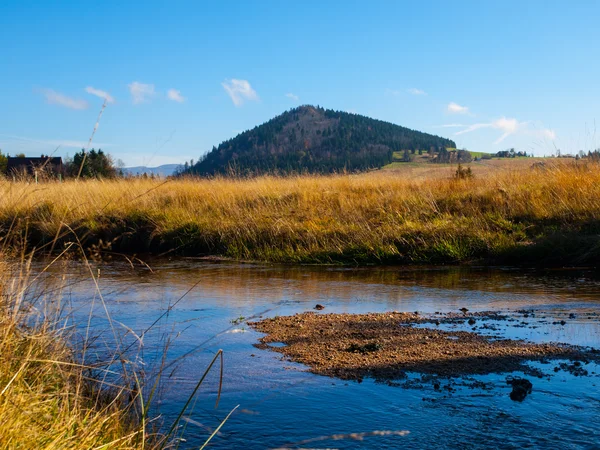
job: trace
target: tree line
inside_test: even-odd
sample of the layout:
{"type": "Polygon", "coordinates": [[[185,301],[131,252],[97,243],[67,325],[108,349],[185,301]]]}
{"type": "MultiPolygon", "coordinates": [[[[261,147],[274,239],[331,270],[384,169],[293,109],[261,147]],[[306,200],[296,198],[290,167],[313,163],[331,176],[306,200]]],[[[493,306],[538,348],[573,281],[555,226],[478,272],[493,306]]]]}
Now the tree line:
{"type": "MultiPolygon", "coordinates": [[[[123,175],[122,169],[117,166],[111,156],[100,149],[97,150],[93,148],[87,152],[83,149],[71,157],[65,158],[60,167],[46,163],[51,157],[47,155],[42,155],[38,158],[28,158],[22,153],[18,153],[12,158],[24,158],[27,160],[36,161],[35,167],[30,167],[26,164],[35,164],[32,162],[25,162],[24,166],[18,168],[16,171],[26,173],[34,169],[38,172],[40,176],[53,177],[61,176],[74,178],[78,177],[83,178],[114,178],[123,175]]],[[[0,174],[10,175],[8,170],[10,155],[3,153],[0,149],[0,174]]],[[[23,175],[20,173],[15,173],[11,175],[23,175]]],[[[119,166],[123,164],[119,162],[119,166]]]]}
{"type": "Polygon", "coordinates": [[[381,167],[392,162],[394,152],[406,150],[413,152],[419,149],[434,147],[455,147],[455,143],[450,140],[360,115],[306,105],[287,111],[269,121],[220,144],[193,164],[182,167],[178,174],[209,175],[234,173],[243,175],[267,173],[324,173],[340,171],[360,171],[381,167]]]}

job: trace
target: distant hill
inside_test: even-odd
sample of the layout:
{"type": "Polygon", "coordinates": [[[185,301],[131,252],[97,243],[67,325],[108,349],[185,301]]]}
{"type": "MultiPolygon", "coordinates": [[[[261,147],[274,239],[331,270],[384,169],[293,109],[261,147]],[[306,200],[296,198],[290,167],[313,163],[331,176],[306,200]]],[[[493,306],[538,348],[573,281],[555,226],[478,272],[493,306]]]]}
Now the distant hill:
{"type": "Polygon", "coordinates": [[[137,166],[124,168],[123,171],[125,175],[134,175],[132,176],[142,175],[145,173],[148,175],[154,174],[162,177],[166,177],[174,174],[177,169],[180,165],[178,164],[167,164],[156,167],[137,166]]]}
{"type": "Polygon", "coordinates": [[[417,131],[390,123],[354,114],[305,105],[288,111],[215,147],[194,165],[181,171],[182,174],[209,175],[233,173],[240,174],[311,172],[358,171],[381,167],[392,162],[394,151],[440,148],[456,147],[455,143],[451,140],[417,131]]]}

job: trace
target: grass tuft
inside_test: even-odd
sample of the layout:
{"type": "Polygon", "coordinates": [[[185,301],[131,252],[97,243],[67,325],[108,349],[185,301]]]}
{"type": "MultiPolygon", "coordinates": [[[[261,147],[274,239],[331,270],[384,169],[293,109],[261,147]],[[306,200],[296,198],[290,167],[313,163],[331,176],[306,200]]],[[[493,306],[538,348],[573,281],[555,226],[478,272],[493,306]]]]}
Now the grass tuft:
{"type": "Polygon", "coordinates": [[[102,382],[91,374],[99,370],[81,363],[69,345],[71,331],[59,320],[60,314],[51,301],[31,303],[26,297],[31,280],[25,262],[17,265],[1,262],[0,270],[0,448],[21,449],[58,449],[105,448],[136,449],[157,447],[162,440],[157,436],[149,436],[140,421],[136,409],[139,398],[134,389],[102,382]]]}

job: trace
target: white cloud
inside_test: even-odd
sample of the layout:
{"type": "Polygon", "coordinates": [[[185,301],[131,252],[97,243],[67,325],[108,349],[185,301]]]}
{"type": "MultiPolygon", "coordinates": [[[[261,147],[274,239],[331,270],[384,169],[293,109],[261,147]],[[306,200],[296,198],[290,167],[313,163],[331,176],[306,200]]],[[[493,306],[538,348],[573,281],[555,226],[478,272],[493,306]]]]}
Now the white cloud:
{"type": "Polygon", "coordinates": [[[450,124],[446,124],[440,125],[440,127],[447,128],[461,128],[466,126],[466,125],[458,123],[452,123],[450,124]]]}
{"type": "Polygon", "coordinates": [[[143,103],[147,101],[155,95],[155,88],[153,84],[145,84],[135,81],[128,85],[128,87],[134,104],[138,104],[143,103]]]}
{"type": "Polygon", "coordinates": [[[44,96],[49,104],[54,104],[68,108],[76,110],[82,110],[88,108],[88,102],[82,99],[78,99],[72,98],[51,89],[42,89],[41,92],[44,96]]]}
{"type": "Polygon", "coordinates": [[[426,95],[428,94],[424,91],[420,89],[415,88],[411,88],[406,91],[413,95],[426,95]]]}
{"type": "Polygon", "coordinates": [[[296,95],[292,93],[286,93],[285,96],[293,100],[294,101],[299,101],[299,97],[296,95]]]}
{"type": "Polygon", "coordinates": [[[478,129],[489,128],[499,130],[503,133],[499,138],[494,141],[494,144],[498,144],[505,140],[509,136],[518,133],[524,133],[552,140],[556,138],[556,134],[553,130],[544,128],[540,129],[530,129],[530,122],[520,122],[516,119],[503,117],[500,118],[488,123],[479,123],[468,126],[466,129],[456,132],[455,135],[460,135],[478,130],[478,129]]]}
{"type": "Polygon", "coordinates": [[[89,86],[85,88],[85,91],[92,95],[94,95],[107,101],[107,103],[114,103],[114,99],[108,92],[89,86]]]}
{"type": "Polygon", "coordinates": [[[247,80],[230,79],[232,80],[226,80],[221,84],[233,102],[235,106],[241,106],[245,100],[258,100],[258,96],[247,80]]]}
{"type": "Polygon", "coordinates": [[[167,92],[167,98],[171,100],[176,102],[181,103],[185,102],[186,98],[182,96],[180,91],[175,89],[169,89],[167,92]]]}
{"type": "Polygon", "coordinates": [[[554,130],[548,129],[539,130],[541,131],[541,133],[542,137],[547,139],[554,140],[556,139],[556,133],[554,130]]]}
{"type": "Polygon", "coordinates": [[[465,114],[469,113],[469,108],[465,106],[462,106],[454,102],[452,102],[447,105],[447,110],[449,113],[458,114],[465,114]]]}

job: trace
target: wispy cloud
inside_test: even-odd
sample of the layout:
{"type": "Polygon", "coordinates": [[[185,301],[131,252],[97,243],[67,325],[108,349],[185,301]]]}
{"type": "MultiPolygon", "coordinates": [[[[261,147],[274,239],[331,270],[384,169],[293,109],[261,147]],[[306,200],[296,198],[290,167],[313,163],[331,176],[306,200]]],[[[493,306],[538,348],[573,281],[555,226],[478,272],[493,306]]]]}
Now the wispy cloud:
{"type": "Polygon", "coordinates": [[[135,81],[128,85],[128,87],[134,104],[140,104],[149,101],[149,99],[155,95],[155,88],[153,84],[145,84],[135,81]]]}
{"type": "MultiPolygon", "coordinates": [[[[67,139],[63,140],[57,139],[35,139],[16,135],[4,134],[0,134],[0,137],[6,138],[8,142],[14,143],[15,141],[25,143],[27,143],[20,146],[21,148],[34,149],[41,149],[40,145],[47,147],[51,147],[72,148],[79,149],[83,148],[87,145],[87,141],[67,139]]],[[[111,144],[95,142],[94,147],[109,147],[111,144]]]]}
{"type": "Polygon", "coordinates": [[[450,124],[446,124],[440,125],[440,127],[447,128],[458,128],[465,127],[466,125],[458,123],[452,123],[450,124]]]}
{"type": "Polygon", "coordinates": [[[524,133],[552,140],[556,139],[556,133],[552,130],[547,128],[533,129],[530,126],[531,122],[519,122],[518,119],[502,117],[491,122],[485,123],[479,123],[468,126],[466,129],[456,132],[455,135],[460,135],[472,132],[480,129],[489,128],[500,130],[502,134],[499,138],[494,141],[494,144],[498,144],[505,140],[509,136],[518,133],[524,133]]]}
{"type": "Polygon", "coordinates": [[[554,130],[550,129],[541,129],[543,130],[539,130],[542,137],[547,139],[554,140],[556,139],[556,133],[554,130]]]}
{"type": "Polygon", "coordinates": [[[247,80],[232,79],[230,80],[226,80],[221,83],[223,87],[233,102],[235,106],[241,106],[246,100],[255,101],[259,99],[258,95],[247,80]]]}
{"type": "Polygon", "coordinates": [[[389,88],[385,90],[386,95],[393,96],[399,96],[402,92],[399,90],[389,89],[389,88]]]}
{"type": "Polygon", "coordinates": [[[424,91],[420,89],[415,88],[411,88],[407,90],[407,92],[413,95],[426,95],[428,94],[424,91]]]}
{"type": "Polygon", "coordinates": [[[294,101],[299,101],[299,97],[296,95],[292,93],[286,93],[285,96],[293,100],[294,101]]]}
{"type": "Polygon", "coordinates": [[[98,97],[107,101],[107,103],[114,103],[114,99],[108,92],[89,86],[85,88],[85,91],[90,94],[98,97]]]}
{"type": "Polygon", "coordinates": [[[45,98],[48,103],[57,105],[71,109],[78,110],[83,110],[88,108],[88,102],[82,99],[78,99],[67,96],[63,94],[52,89],[42,89],[40,91],[45,98]]]}
{"type": "Polygon", "coordinates": [[[186,99],[186,98],[182,96],[180,91],[175,89],[169,89],[167,92],[167,98],[171,100],[179,103],[183,103],[186,99]]]}
{"type": "Polygon", "coordinates": [[[456,114],[465,114],[469,113],[469,108],[465,106],[462,106],[454,102],[452,102],[447,105],[447,110],[449,113],[456,114]]]}

